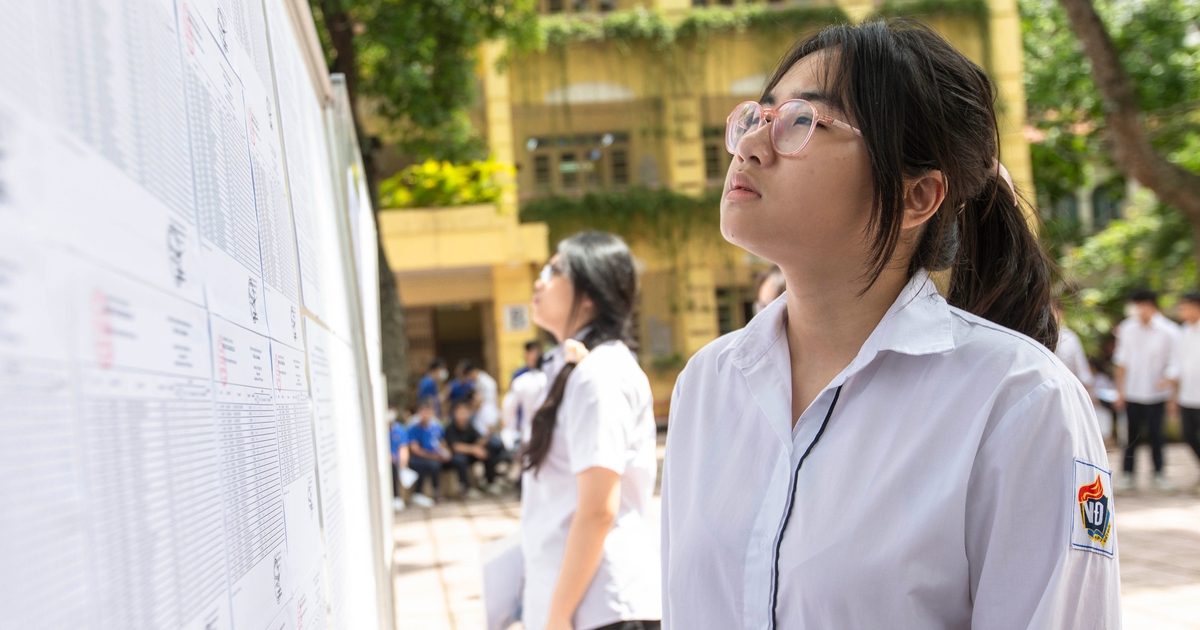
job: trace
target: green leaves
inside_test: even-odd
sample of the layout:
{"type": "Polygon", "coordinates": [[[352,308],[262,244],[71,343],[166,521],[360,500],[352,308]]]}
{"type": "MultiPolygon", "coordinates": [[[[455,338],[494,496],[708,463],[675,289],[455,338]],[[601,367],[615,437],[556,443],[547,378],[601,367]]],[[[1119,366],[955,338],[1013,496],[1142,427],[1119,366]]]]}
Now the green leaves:
{"type": "Polygon", "coordinates": [[[1135,289],[1146,287],[1162,293],[1164,306],[1172,305],[1179,294],[1194,289],[1197,282],[1197,270],[1194,258],[1191,225],[1177,211],[1156,202],[1142,200],[1149,207],[1135,208],[1128,219],[1113,221],[1107,229],[1089,238],[1062,259],[1064,273],[1082,286],[1077,304],[1067,304],[1068,325],[1081,336],[1090,354],[1096,354],[1101,338],[1110,332],[1113,325],[1121,321],[1127,296],[1135,289]]]}
{"type": "Polygon", "coordinates": [[[480,144],[469,126],[463,126],[463,114],[473,106],[477,96],[475,71],[479,44],[491,39],[506,38],[526,47],[536,33],[535,0],[310,0],[330,60],[337,58],[325,26],[326,12],[344,11],[355,24],[353,41],[358,70],[357,95],[379,115],[394,123],[402,133],[401,149],[414,150],[417,157],[458,158],[478,156],[480,144]]]}
{"type": "Polygon", "coordinates": [[[381,182],[379,195],[384,208],[441,207],[488,203],[493,203],[499,200],[504,188],[497,183],[495,175],[502,173],[514,174],[515,170],[511,167],[499,164],[492,159],[458,165],[432,159],[406,168],[396,175],[381,182]]]}
{"type": "MultiPolygon", "coordinates": [[[[1117,173],[1103,145],[1106,131],[1103,116],[1103,103],[1092,79],[1090,65],[1057,0],[1019,0],[1025,51],[1025,80],[1035,181],[1038,191],[1054,198],[1069,195],[1078,187],[1110,183],[1117,173]],[[1089,181],[1090,173],[1083,165],[1090,164],[1103,176],[1097,181],[1089,181]]],[[[1139,103],[1148,116],[1147,124],[1158,147],[1169,154],[1190,150],[1200,130],[1200,121],[1185,114],[1200,102],[1200,37],[1195,32],[1200,19],[1200,3],[1195,0],[1095,0],[1096,8],[1104,20],[1124,65],[1138,91],[1139,103]]],[[[1181,153],[1171,159],[1179,163],[1188,163],[1187,155],[1181,153]]]]}

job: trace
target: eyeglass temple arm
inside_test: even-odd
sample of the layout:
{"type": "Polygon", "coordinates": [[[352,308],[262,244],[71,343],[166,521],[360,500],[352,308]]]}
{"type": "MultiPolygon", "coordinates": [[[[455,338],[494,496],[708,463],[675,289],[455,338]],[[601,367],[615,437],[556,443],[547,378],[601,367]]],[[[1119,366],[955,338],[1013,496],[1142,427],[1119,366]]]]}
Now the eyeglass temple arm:
{"type": "Polygon", "coordinates": [[[844,129],[852,132],[862,138],[862,132],[857,128],[848,124],[848,123],[833,118],[829,116],[821,116],[819,120],[822,122],[840,127],[844,129]]]}

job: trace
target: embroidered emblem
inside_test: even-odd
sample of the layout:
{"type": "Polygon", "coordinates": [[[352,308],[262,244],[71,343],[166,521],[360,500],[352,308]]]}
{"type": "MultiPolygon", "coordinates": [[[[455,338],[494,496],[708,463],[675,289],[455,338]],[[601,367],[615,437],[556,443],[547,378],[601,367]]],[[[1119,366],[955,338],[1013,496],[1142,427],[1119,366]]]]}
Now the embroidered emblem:
{"type": "Polygon", "coordinates": [[[1089,538],[1103,545],[1107,542],[1111,528],[1108,505],[1108,501],[1099,473],[1093,482],[1080,488],[1078,492],[1078,498],[1083,525],[1089,538]]]}
{"type": "Polygon", "coordinates": [[[1113,515],[1111,493],[1111,472],[1080,460],[1075,460],[1075,499],[1078,505],[1072,528],[1071,543],[1073,547],[1097,552],[1111,557],[1113,553],[1111,538],[1113,530],[1113,515]]]}

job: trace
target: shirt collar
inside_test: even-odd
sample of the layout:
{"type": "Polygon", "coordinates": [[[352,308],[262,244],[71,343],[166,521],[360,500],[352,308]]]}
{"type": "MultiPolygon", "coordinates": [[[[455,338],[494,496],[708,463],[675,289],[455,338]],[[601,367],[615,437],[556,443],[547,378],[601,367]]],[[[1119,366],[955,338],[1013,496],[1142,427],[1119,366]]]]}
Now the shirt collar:
{"type": "MultiPolygon", "coordinates": [[[[889,351],[915,356],[948,352],[954,349],[950,307],[938,292],[926,270],[919,270],[909,281],[864,344],[856,357],[833,384],[864,367],[880,352],[889,351]]],[[[718,358],[718,365],[728,357],[739,369],[745,370],[760,360],[785,334],[786,298],[782,295],[752,319],[739,337],[726,348],[718,358]]]]}

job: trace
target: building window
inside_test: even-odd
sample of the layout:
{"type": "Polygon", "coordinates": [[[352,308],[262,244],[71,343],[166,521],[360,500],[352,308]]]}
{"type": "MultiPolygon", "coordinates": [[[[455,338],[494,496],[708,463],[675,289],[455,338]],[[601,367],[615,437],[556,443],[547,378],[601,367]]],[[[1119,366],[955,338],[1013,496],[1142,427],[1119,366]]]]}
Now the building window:
{"type": "Polygon", "coordinates": [[[737,329],[735,326],[735,311],[733,307],[733,299],[732,292],[727,289],[717,289],[716,293],[718,328],[719,334],[723,335],[731,332],[737,329]]]}
{"type": "Polygon", "coordinates": [[[732,156],[726,151],[724,140],[725,128],[716,126],[710,125],[703,128],[703,135],[706,179],[712,184],[723,182],[727,173],[732,156]]]}
{"type": "Polygon", "coordinates": [[[721,170],[720,149],[714,145],[709,144],[704,147],[705,153],[705,164],[706,178],[709,180],[714,180],[722,175],[721,170]]]}
{"type": "Polygon", "coordinates": [[[549,188],[551,184],[550,156],[542,154],[534,156],[534,167],[535,185],[539,188],[549,188]]]}
{"type": "Polygon", "coordinates": [[[559,169],[561,177],[562,186],[565,188],[574,188],[578,186],[579,182],[578,174],[579,170],[579,164],[576,160],[576,154],[564,152],[560,156],[559,169]]]}
{"type": "Polygon", "coordinates": [[[716,303],[719,334],[723,335],[743,327],[747,324],[754,315],[754,287],[740,286],[721,288],[716,289],[716,303]]]}
{"type": "Polygon", "coordinates": [[[603,189],[612,186],[623,186],[629,183],[628,155],[630,138],[628,133],[620,132],[550,137],[529,137],[523,145],[532,159],[532,189],[540,193],[603,189]]]}
{"type": "Polygon", "coordinates": [[[628,156],[626,151],[622,149],[612,150],[610,155],[611,165],[611,181],[614,186],[622,186],[628,184],[628,156]]]}

